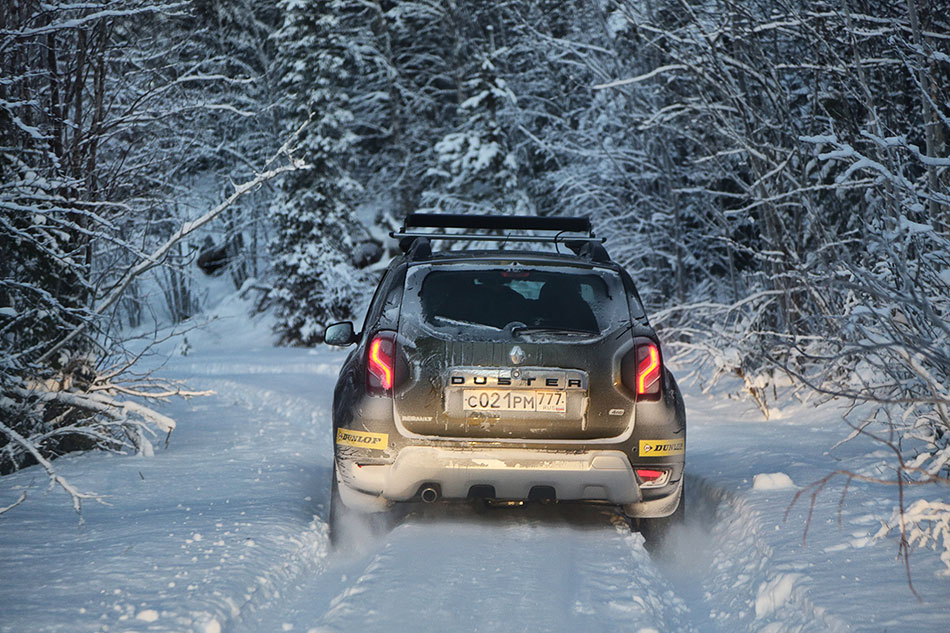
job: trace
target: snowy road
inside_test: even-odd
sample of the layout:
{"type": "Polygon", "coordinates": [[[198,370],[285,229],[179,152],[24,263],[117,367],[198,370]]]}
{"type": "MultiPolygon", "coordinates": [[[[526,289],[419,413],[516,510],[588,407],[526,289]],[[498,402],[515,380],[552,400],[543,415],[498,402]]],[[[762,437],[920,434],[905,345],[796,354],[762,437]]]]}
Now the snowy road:
{"type": "Polygon", "coordinates": [[[411,514],[390,532],[366,537],[359,551],[330,552],[325,522],[331,459],[329,404],[340,352],[271,348],[259,328],[222,326],[192,338],[189,356],[174,356],[166,370],[218,395],[170,405],[166,411],[180,423],[167,449],[157,446],[154,458],[75,454],[56,463],[80,488],[108,495],[108,505],[88,503],[80,526],[60,491],[46,491],[45,476],[31,468],[0,480],[0,507],[27,491],[28,502],[0,519],[0,632],[175,631],[254,633],[285,631],[581,631],[683,632],[914,631],[944,633],[949,615],[950,579],[938,576],[933,557],[916,557],[914,571],[923,605],[911,597],[891,541],[871,546],[868,537],[887,504],[861,488],[850,492],[843,507],[842,528],[837,528],[837,493],[819,498],[806,548],[801,545],[805,505],[796,506],[785,523],[781,518],[798,485],[809,483],[842,460],[859,459],[859,446],[827,452],[837,438],[833,412],[790,404],[767,424],[744,402],[688,392],[691,520],[669,551],[648,555],[640,536],[617,524],[608,512],[554,506],[475,511],[467,508],[411,514]],[[762,478],[753,486],[755,474],[787,474],[762,478]]]}
{"type": "Polygon", "coordinates": [[[427,521],[411,516],[357,559],[332,558],[327,572],[306,582],[277,607],[264,611],[238,631],[292,630],[319,631],[592,631],[620,628],[635,631],[691,631],[686,606],[674,594],[644,551],[640,537],[621,527],[614,528],[603,518],[585,523],[558,517],[556,512],[533,513],[532,517],[507,513],[488,516],[456,511],[451,518],[427,521]]]}
{"type": "MultiPolygon", "coordinates": [[[[258,602],[233,625],[236,632],[291,630],[342,631],[552,631],[603,630],[617,626],[634,631],[690,631],[689,612],[644,550],[643,540],[607,510],[557,506],[483,510],[479,512],[465,506],[447,508],[418,507],[389,533],[374,533],[358,522],[346,526],[362,545],[355,550],[328,553],[316,573],[300,577],[275,590],[281,594],[258,602]]],[[[244,377],[232,374],[235,365],[224,359],[187,368],[201,384],[249,408],[268,410],[283,417],[290,441],[297,432],[294,420],[313,421],[301,435],[311,441],[321,467],[311,496],[320,518],[325,518],[330,457],[328,405],[336,364],[324,362],[320,353],[315,363],[241,365],[244,377]],[[271,383],[268,374],[278,377],[279,385],[271,383]]],[[[271,433],[279,425],[276,418],[269,426],[271,433]]],[[[273,355],[287,354],[287,350],[274,350],[273,355]]]]}

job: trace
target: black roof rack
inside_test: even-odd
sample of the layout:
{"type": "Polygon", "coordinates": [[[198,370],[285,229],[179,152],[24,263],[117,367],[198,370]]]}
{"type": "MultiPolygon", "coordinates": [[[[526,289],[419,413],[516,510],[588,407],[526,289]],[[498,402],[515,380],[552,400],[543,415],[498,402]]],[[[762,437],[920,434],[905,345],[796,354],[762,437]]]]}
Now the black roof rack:
{"type": "Polygon", "coordinates": [[[390,233],[391,237],[398,239],[403,250],[408,252],[416,238],[479,241],[498,241],[564,243],[568,241],[577,242],[593,242],[602,243],[604,238],[595,238],[589,218],[527,216],[511,215],[475,215],[420,213],[411,213],[406,216],[402,229],[390,233]],[[469,233],[454,233],[435,231],[419,231],[410,229],[473,229],[483,231],[533,231],[554,232],[555,235],[494,234],[485,232],[469,233]],[[569,232],[571,236],[561,236],[569,232]]]}
{"type": "Polygon", "coordinates": [[[586,233],[593,237],[590,220],[586,218],[501,215],[482,215],[442,214],[417,212],[408,214],[405,218],[403,228],[464,228],[471,229],[532,230],[586,233]]]}

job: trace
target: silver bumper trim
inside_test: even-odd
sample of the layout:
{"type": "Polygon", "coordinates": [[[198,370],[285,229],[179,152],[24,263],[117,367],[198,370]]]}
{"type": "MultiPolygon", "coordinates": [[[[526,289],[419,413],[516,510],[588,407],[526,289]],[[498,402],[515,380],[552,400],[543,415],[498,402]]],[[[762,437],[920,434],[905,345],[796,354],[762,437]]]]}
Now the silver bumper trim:
{"type": "Polygon", "coordinates": [[[414,497],[422,484],[438,484],[443,498],[454,499],[466,498],[472,485],[492,485],[498,499],[526,499],[534,486],[553,486],[559,500],[603,500],[618,504],[640,502],[641,496],[633,469],[623,451],[597,450],[578,453],[548,452],[520,449],[449,449],[434,447],[412,446],[400,450],[393,464],[357,466],[357,460],[339,460],[338,465],[341,485],[386,501],[405,501],[414,497]]]}

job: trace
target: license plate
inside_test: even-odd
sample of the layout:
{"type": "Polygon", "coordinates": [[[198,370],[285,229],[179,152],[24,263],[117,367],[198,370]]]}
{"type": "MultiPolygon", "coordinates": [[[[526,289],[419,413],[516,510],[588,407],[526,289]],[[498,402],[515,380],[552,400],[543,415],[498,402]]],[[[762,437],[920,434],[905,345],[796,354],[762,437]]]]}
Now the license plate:
{"type": "Polygon", "coordinates": [[[480,389],[476,390],[463,390],[462,406],[465,411],[531,411],[557,413],[566,413],[567,398],[565,391],[543,390],[499,390],[480,389]]]}

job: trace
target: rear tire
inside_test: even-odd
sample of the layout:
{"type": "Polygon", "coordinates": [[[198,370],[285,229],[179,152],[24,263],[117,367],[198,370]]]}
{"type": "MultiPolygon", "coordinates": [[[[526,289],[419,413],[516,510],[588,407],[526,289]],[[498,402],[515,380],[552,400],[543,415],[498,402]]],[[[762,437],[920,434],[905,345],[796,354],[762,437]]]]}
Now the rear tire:
{"type": "Polygon", "coordinates": [[[666,517],[652,518],[640,518],[636,520],[637,525],[646,542],[647,547],[652,550],[664,548],[677,526],[681,526],[685,523],[686,507],[686,492],[685,484],[681,491],[678,508],[672,514],[666,517]]]}
{"type": "Polygon", "coordinates": [[[336,473],[335,463],[331,478],[330,504],[328,515],[328,534],[331,547],[336,550],[350,550],[359,551],[366,544],[388,533],[394,525],[397,517],[395,506],[381,512],[366,512],[347,506],[342,499],[336,473]]]}

